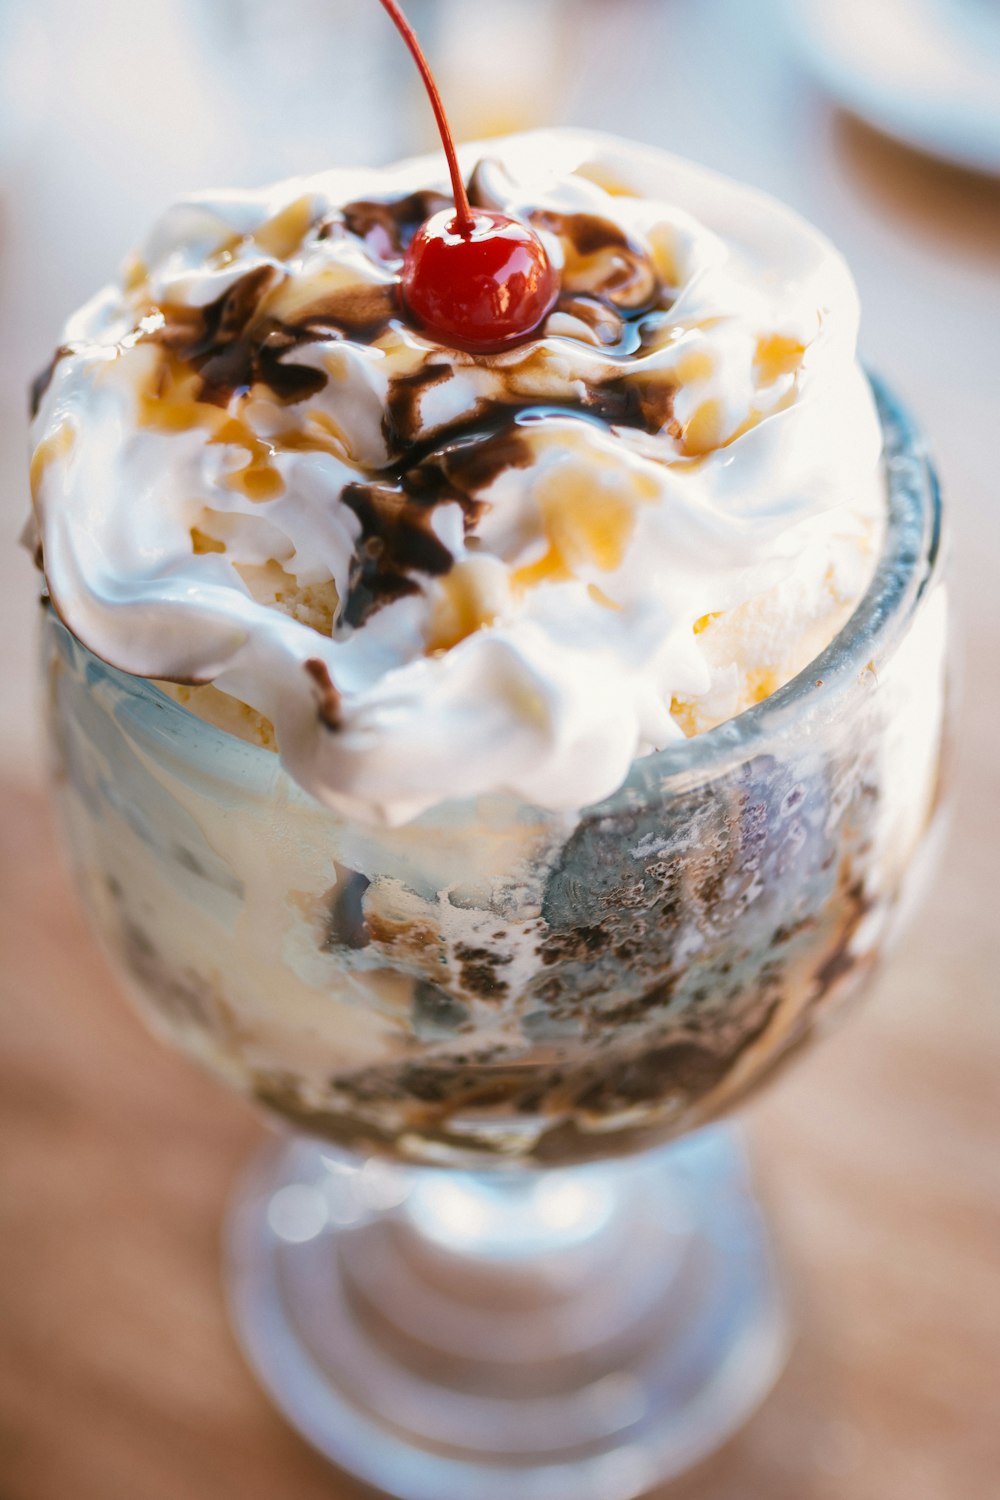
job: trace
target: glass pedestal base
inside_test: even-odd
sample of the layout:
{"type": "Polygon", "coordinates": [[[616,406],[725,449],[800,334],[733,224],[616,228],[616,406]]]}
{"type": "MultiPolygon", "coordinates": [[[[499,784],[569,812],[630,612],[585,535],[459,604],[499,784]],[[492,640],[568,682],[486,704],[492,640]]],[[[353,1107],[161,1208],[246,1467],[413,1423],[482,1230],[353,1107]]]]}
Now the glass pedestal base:
{"type": "Polygon", "coordinates": [[[738,1141],[730,1127],[716,1127],[670,1148],[638,1159],[560,1171],[472,1174],[346,1162],[318,1145],[297,1141],[268,1148],[252,1169],[231,1214],[228,1245],[231,1300],[235,1325],[249,1359],[276,1404],[304,1437],[341,1469],[402,1500],[627,1500],[683,1472],[722,1444],[751,1414],[781,1372],[787,1341],[784,1310],[767,1237],[738,1141]]]}

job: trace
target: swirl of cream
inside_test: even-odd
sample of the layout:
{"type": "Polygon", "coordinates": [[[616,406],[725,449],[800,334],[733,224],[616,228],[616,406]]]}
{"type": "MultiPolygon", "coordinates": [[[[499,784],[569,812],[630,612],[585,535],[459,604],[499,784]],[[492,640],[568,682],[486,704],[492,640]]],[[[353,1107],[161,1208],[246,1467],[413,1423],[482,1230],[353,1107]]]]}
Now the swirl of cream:
{"type": "MultiPolygon", "coordinates": [[[[35,523],[53,606],[86,646],[125,671],[177,683],[208,684],[253,711],[262,739],[272,724],[283,762],[311,794],[351,816],[400,822],[445,799],[504,791],[549,808],[579,808],[615,790],[635,757],[732,716],[794,676],[839,630],[869,581],[880,539],[883,507],[877,419],[855,355],[858,301],[844,262],[817,232],[774,201],[674,158],[612,139],[555,130],[464,148],[476,200],[534,223],[561,272],[563,295],[536,338],[498,355],[476,356],[440,345],[406,321],[396,295],[405,237],[441,201],[442,166],[427,158],[381,171],[335,171],[256,193],[201,196],[170,209],[121,277],[71,319],[34,418],[32,472],[35,523]]],[[[220,700],[194,691],[188,701],[205,714],[220,700]]]]}

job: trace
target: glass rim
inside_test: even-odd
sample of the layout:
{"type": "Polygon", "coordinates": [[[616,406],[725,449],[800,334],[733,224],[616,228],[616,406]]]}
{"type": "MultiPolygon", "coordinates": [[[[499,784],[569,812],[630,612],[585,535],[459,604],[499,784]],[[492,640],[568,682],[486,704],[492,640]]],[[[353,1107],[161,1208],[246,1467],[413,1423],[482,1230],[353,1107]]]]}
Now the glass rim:
{"type": "MultiPolygon", "coordinates": [[[[635,759],[623,784],[605,798],[580,811],[593,815],[636,807],[692,785],[716,779],[803,729],[803,712],[824,723],[845,713],[845,703],[870,691],[873,667],[889,661],[938,573],[943,553],[942,499],[939,482],[922,435],[910,414],[879,378],[868,373],[882,432],[888,518],[882,547],[869,587],[838,634],[805,668],[767,698],[713,728],[635,759]]],[[[238,779],[267,788],[281,766],[280,755],[207,721],[167,694],[151,679],[126,673],[99,658],[60,622],[49,604],[48,617],[132,699],[145,700],[158,711],[153,736],[183,754],[224,746],[230,756],[240,761],[238,779]]],[[[409,824],[431,824],[451,810],[491,797],[523,803],[507,793],[493,792],[459,802],[444,798],[409,824]]],[[[303,797],[322,806],[285,771],[285,775],[303,797]]],[[[536,809],[543,816],[561,816],[543,808],[536,809]]]]}

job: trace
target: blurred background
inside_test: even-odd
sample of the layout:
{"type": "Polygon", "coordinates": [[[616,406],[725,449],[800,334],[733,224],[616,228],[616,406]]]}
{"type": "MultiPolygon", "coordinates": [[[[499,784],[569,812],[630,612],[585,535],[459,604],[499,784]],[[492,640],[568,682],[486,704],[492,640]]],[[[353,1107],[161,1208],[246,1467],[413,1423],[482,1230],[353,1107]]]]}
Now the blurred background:
{"type": "MultiPolygon", "coordinates": [[[[954,832],[922,921],[862,1018],[751,1112],[750,1131],[801,1305],[799,1348],[778,1394],[732,1449],[682,1488],[685,1495],[731,1500],[981,1500],[1000,1492],[1000,1444],[993,1407],[1000,1370],[1000,1020],[996,894],[1000,881],[998,661],[1000,653],[1000,7],[991,0],[408,0],[461,137],[562,122],[605,128],[675,150],[779,195],[823,228],[845,252],[862,290],[864,358],[890,380],[926,425],[951,504],[965,661],[963,707],[955,723],[954,832]]],[[[190,187],[256,183],[341,162],[378,162],[434,146],[433,122],[414,70],[377,0],[0,0],[0,629],[8,643],[0,691],[0,1007],[6,1044],[0,1074],[0,1490],[6,1500],[314,1497],[349,1494],[280,1424],[251,1384],[224,1325],[216,1266],[218,1221],[225,1188],[259,1132],[240,1106],[149,1042],[125,1010],[77,915],[47,826],[31,676],[37,578],[16,540],[26,511],[26,385],[51,354],[65,316],[103,282],[164,203],[190,187]]]]}

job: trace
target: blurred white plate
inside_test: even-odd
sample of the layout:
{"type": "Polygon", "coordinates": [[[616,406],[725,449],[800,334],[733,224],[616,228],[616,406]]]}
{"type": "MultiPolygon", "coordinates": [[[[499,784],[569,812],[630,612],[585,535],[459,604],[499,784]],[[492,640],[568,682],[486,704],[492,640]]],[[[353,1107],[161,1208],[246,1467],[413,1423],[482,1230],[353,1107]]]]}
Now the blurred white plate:
{"type": "Polygon", "coordinates": [[[886,134],[943,160],[1000,176],[1000,0],[784,0],[791,31],[810,69],[842,105],[886,134]]]}

